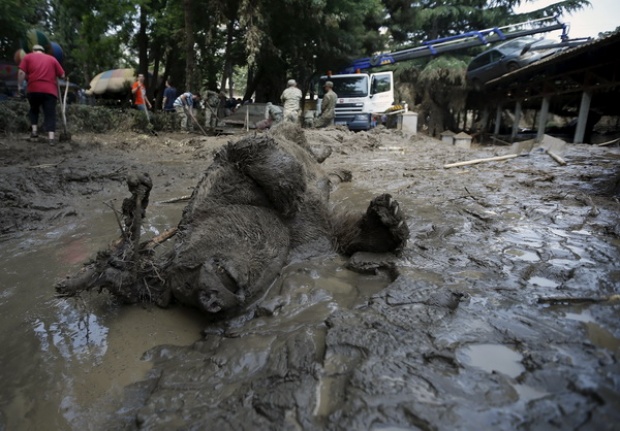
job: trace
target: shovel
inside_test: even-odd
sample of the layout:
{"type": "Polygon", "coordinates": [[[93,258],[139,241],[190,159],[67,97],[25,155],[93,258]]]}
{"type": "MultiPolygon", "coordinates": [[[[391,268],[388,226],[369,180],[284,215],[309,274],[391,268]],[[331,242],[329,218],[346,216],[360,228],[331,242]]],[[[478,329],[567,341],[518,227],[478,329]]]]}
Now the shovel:
{"type": "Polygon", "coordinates": [[[144,111],[146,116],[147,122],[147,129],[152,135],[157,136],[158,136],[157,132],[154,129],[154,127],[150,120],[150,115],[148,111],[148,107],[147,109],[145,105],[145,107],[144,111]]]}
{"type": "Polygon", "coordinates": [[[66,110],[66,105],[69,85],[69,81],[68,76],[65,80],[65,90],[63,99],[60,97],[61,93],[60,83],[61,82],[57,81],[58,89],[59,100],[61,109],[61,113],[63,122],[63,132],[61,132],[59,137],[59,141],[71,141],[71,134],[67,131],[66,110]]]}
{"type": "Polygon", "coordinates": [[[183,108],[186,114],[186,115],[190,116],[196,125],[197,125],[204,135],[208,136],[208,134],[200,124],[193,114],[185,104],[182,104],[183,108]]]}
{"type": "MultiPolygon", "coordinates": [[[[152,135],[157,136],[158,136],[157,132],[154,130],[154,126],[151,122],[151,118],[147,107],[145,103],[144,106],[144,110],[147,122],[147,129],[152,135]]],[[[146,94],[143,94],[143,97],[146,98],[146,94]]]]}
{"type": "MultiPolygon", "coordinates": [[[[217,110],[214,110],[207,102],[206,105],[209,110],[212,114],[212,115],[216,117],[216,118],[217,119],[217,110]]],[[[212,128],[211,126],[211,130],[214,130],[213,126],[212,128]]],[[[216,120],[216,122],[218,121],[216,120]]]]}

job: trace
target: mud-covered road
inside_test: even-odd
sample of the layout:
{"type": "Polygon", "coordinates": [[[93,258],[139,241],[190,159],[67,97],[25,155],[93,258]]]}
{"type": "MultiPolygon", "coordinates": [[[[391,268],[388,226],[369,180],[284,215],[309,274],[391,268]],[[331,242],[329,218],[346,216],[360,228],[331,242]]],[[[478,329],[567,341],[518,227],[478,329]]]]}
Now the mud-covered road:
{"type": "Polygon", "coordinates": [[[354,181],[340,185],[333,195],[333,203],[363,210],[374,195],[387,192],[400,201],[412,236],[402,256],[395,261],[401,275],[392,283],[388,274],[359,274],[346,269],[347,259],[334,254],[290,264],[259,305],[255,316],[208,327],[199,314],[182,308],[122,307],[96,292],[68,300],[55,298],[54,284],[119,235],[114,212],[128,194],[123,180],[129,171],[149,172],[154,182],[144,235],[155,235],[177,223],[184,205],[165,201],[188,195],[210,162],[213,150],[234,137],[201,137],[197,135],[129,133],[73,136],[73,142],[51,147],[12,136],[0,138],[0,240],[2,244],[0,284],[0,430],[74,429],[389,430],[613,430],[620,424],[620,202],[620,148],[568,144],[561,152],[565,167],[537,148],[519,158],[444,169],[444,164],[509,154],[510,147],[475,146],[464,150],[421,135],[411,137],[383,129],[359,133],[334,129],[307,132],[309,143],[332,146],[334,152],[323,164],[325,170],[349,169],[354,181]]]}

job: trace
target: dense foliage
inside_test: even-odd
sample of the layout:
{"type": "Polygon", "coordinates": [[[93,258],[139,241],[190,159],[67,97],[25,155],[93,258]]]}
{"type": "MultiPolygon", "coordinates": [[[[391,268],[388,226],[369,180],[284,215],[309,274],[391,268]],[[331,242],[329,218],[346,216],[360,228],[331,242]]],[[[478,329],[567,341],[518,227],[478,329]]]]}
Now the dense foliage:
{"type": "MultiPolygon", "coordinates": [[[[148,85],[151,92],[161,94],[164,76],[171,77],[178,89],[195,91],[224,88],[245,98],[255,97],[257,101],[277,101],[287,79],[295,78],[307,92],[315,75],[330,70],[336,71],[353,59],[419,44],[425,40],[453,35],[474,29],[483,29],[578,10],[589,5],[588,0],[565,0],[526,15],[516,15],[513,11],[524,0],[424,0],[416,1],[394,0],[3,0],[0,4],[0,53],[4,59],[12,59],[21,33],[30,28],[42,29],[64,48],[66,57],[64,66],[73,81],[85,87],[96,74],[104,70],[122,67],[134,67],[142,72],[150,71],[153,77],[148,85]]],[[[398,75],[406,77],[401,97],[424,97],[425,91],[412,89],[427,65],[437,68],[447,64],[463,66],[467,63],[458,58],[433,63],[428,60],[397,64],[398,75]]],[[[462,80],[452,79],[437,91],[450,91],[447,86],[465,85],[462,80]]],[[[436,77],[440,81],[441,73],[428,73],[429,79],[436,77]]],[[[450,77],[457,73],[451,69],[450,77]]]]}

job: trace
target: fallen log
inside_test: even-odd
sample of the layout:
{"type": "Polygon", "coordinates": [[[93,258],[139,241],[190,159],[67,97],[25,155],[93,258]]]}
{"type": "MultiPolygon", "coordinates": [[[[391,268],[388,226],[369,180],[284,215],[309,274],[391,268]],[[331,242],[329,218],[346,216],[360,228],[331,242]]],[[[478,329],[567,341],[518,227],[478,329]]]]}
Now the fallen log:
{"type": "Polygon", "coordinates": [[[493,161],[501,161],[519,157],[519,154],[511,154],[509,155],[492,157],[488,158],[477,159],[466,161],[443,165],[444,169],[445,168],[464,166],[493,161]]]}

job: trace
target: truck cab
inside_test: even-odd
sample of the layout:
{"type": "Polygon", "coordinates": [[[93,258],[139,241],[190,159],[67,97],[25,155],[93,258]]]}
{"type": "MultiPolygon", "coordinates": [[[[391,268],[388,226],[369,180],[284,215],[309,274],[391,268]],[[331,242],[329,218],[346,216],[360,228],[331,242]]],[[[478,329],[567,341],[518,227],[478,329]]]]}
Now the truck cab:
{"type": "Polygon", "coordinates": [[[394,102],[394,85],[393,72],[388,72],[340,74],[320,76],[317,109],[319,113],[324,92],[323,87],[324,83],[329,80],[334,83],[333,90],[337,96],[337,101],[335,109],[335,125],[345,125],[351,130],[368,130],[374,126],[373,115],[385,112],[394,102]]]}

